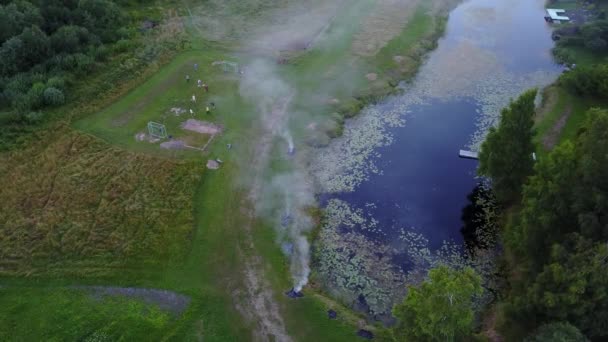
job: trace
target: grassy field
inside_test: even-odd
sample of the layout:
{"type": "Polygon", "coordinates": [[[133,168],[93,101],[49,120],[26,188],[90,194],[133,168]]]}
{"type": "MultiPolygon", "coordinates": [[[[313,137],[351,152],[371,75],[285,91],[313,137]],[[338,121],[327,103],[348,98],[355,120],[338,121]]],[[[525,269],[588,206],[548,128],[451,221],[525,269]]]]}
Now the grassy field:
{"type": "MultiPolygon", "coordinates": [[[[4,305],[0,309],[0,339],[9,331],[16,331],[20,339],[98,339],[148,340],[152,339],[175,340],[241,341],[250,339],[258,324],[243,319],[237,308],[242,296],[244,260],[259,257],[290,336],[295,340],[352,341],[363,318],[318,292],[315,286],[305,289],[305,297],[294,301],[281,294],[292,286],[288,262],[277,245],[274,230],[264,221],[255,221],[251,231],[251,246],[242,227],[248,223],[241,206],[246,192],[235,179],[248,172],[246,161],[255,159],[251,152],[257,138],[255,108],[239,97],[238,77],[211,65],[214,60],[240,60],[242,51],[228,49],[232,43],[219,44],[201,39],[202,16],[185,15],[192,46],[135,87],[135,82],[94,100],[93,104],[68,109],[75,121],[40,132],[37,141],[14,153],[0,155],[0,248],[0,299],[4,305]],[[189,296],[191,303],[183,314],[175,318],[156,307],[133,300],[105,299],[100,301],[66,286],[81,284],[124,286],[165,289],[189,296]],[[163,150],[156,144],[135,140],[135,135],[146,130],[147,121],[164,122],[170,135],[200,147],[210,138],[183,131],[179,125],[191,115],[176,116],[168,111],[174,107],[195,110],[195,118],[224,126],[224,132],[215,138],[205,153],[194,150],[163,150]],[[225,162],[219,171],[203,171],[205,161],[211,158],[220,158],[225,162]],[[328,307],[339,312],[338,320],[327,319],[328,307]],[[209,94],[195,84],[199,78],[209,85],[209,94]],[[203,113],[209,102],[217,104],[210,116],[203,113]],[[35,322],[28,331],[23,322],[35,322]],[[72,325],[59,324],[72,319],[72,325]],[[198,102],[189,101],[193,93],[198,102]]],[[[299,92],[293,106],[305,106],[321,118],[341,109],[324,101],[328,98],[340,98],[342,107],[355,101],[352,112],[362,105],[361,94],[385,94],[396,75],[411,75],[443,26],[422,7],[413,13],[399,33],[378,51],[378,58],[357,56],[351,48],[354,37],[362,29],[356,24],[374,9],[374,1],[360,1],[338,13],[327,32],[328,40],[280,68],[283,77],[293,83],[299,92]],[[368,72],[380,75],[376,81],[365,79],[368,72]],[[406,65],[395,62],[394,56],[405,56],[406,65]],[[309,102],[321,93],[324,100],[309,102]]],[[[205,10],[195,5],[184,9],[191,14],[205,10]]],[[[212,2],[224,11],[230,3],[212,2]]],[[[238,7],[239,13],[248,14],[250,9],[238,7]]],[[[256,6],[273,8],[261,0],[256,6]]]]}
{"type": "Polygon", "coordinates": [[[162,266],[166,259],[183,257],[189,248],[188,239],[192,232],[192,186],[197,183],[202,169],[191,162],[164,159],[125,151],[111,147],[95,138],[72,131],[65,127],[53,132],[42,132],[38,137],[39,141],[24,149],[0,156],[0,173],[4,180],[0,196],[0,272],[6,274],[85,274],[89,276],[100,276],[139,264],[162,266]]]}
{"type": "Polygon", "coordinates": [[[17,289],[0,289],[0,339],[7,341],[19,340],[24,341],[51,341],[68,340],[101,341],[148,339],[154,339],[172,324],[175,318],[152,305],[147,305],[139,301],[116,297],[104,297],[94,298],[81,290],[76,290],[44,288],[21,288],[17,289]]]}
{"type": "Polygon", "coordinates": [[[544,95],[546,100],[541,109],[538,115],[535,127],[536,133],[534,141],[537,145],[537,151],[542,155],[553,146],[565,140],[573,139],[578,132],[581,125],[586,119],[587,111],[591,108],[608,106],[608,102],[604,100],[579,96],[572,93],[557,84],[546,89],[544,95]],[[547,139],[552,140],[550,146],[547,146],[547,139]]]}

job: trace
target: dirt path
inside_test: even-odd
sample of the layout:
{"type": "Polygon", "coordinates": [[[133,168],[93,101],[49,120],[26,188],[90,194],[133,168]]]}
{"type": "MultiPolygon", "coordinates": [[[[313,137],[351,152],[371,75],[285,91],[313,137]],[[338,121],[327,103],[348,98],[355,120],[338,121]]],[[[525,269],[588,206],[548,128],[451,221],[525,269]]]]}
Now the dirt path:
{"type": "Polygon", "coordinates": [[[256,251],[252,235],[252,229],[257,217],[252,205],[260,198],[264,172],[267,166],[273,141],[277,136],[277,130],[285,116],[291,97],[289,97],[273,107],[262,122],[271,123],[263,128],[263,133],[253,152],[254,159],[251,164],[251,169],[254,175],[248,198],[243,199],[241,206],[241,211],[247,218],[243,228],[244,234],[244,246],[238,250],[244,265],[243,271],[246,294],[237,289],[233,294],[238,311],[247,319],[258,327],[254,331],[254,339],[264,341],[272,340],[277,341],[292,341],[291,337],[287,333],[286,328],[271,286],[268,282],[265,274],[263,261],[256,251]]]}
{"type": "Polygon", "coordinates": [[[555,123],[551,129],[551,130],[546,133],[542,140],[543,147],[547,150],[551,150],[556,144],[559,140],[560,134],[568,119],[572,113],[572,107],[568,106],[555,123]]]}

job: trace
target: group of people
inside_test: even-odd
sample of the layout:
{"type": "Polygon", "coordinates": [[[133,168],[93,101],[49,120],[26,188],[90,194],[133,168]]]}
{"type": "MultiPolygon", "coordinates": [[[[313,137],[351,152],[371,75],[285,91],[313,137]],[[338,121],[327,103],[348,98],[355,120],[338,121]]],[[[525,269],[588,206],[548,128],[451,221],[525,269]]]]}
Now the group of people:
{"type": "MultiPolygon", "coordinates": [[[[198,79],[197,82],[197,87],[200,88],[204,88],[206,93],[210,92],[209,91],[209,86],[200,79],[198,79]]],[[[205,108],[207,114],[211,114],[211,109],[215,109],[215,104],[214,102],[210,102],[205,108]]],[[[185,76],[186,82],[190,82],[190,75],[188,74],[185,76]]],[[[196,62],[194,65],[194,70],[198,72],[198,65],[196,62]]],[[[192,102],[196,103],[196,96],[192,94],[192,102]]],[[[194,111],[190,108],[190,114],[194,116],[194,111]]]]}

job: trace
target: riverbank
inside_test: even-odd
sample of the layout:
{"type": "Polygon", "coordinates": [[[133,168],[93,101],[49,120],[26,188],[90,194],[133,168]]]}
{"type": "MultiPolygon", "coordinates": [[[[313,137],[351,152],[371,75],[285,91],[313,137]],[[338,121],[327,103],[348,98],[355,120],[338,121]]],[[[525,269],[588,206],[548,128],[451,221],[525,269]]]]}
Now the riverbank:
{"type": "Polygon", "coordinates": [[[550,31],[542,19],[544,10],[542,1],[521,1],[511,2],[481,0],[464,3],[451,12],[445,35],[404,92],[365,109],[365,113],[349,122],[345,128],[344,137],[333,140],[327,149],[318,154],[314,164],[317,177],[326,193],[327,219],[321,229],[322,245],[314,251],[331,289],[337,293],[347,293],[343,299],[359,307],[371,308],[378,317],[387,318],[393,303],[401,298],[404,288],[393,284],[417,284],[429,268],[441,262],[459,268],[468,261],[463,259],[461,209],[468,204],[467,197],[477,184],[475,161],[458,158],[458,149],[477,150],[488,129],[497,123],[501,109],[522,92],[533,87],[543,87],[553,82],[562,69],[553,62],[550,51],[553,44],[550,31]],[[519,18],[523,13],[527,18],[515,24],[505,17],[519,18]],[[542,20],[526,20],[538,15],[542,20]]]}
{"type": "MultiPolygon", "coordinates": [[[[579,128],[586,118],[586,114],[589,109],[595,107],[605,107],[607,104],[605,99],[582,94],[576,94],[558,80],[543,90],[543,102],[536,116],[536,135],[535,142],[538,146],[537,150],[539,154],[544,155],[556,145],[566,140],[573,140],[579,128]]],[[[604,51],[595,51],[580,43],[590,39],[583,37],[587,30],[583,27],[589,27],[602,20],[602,13],[608,12],[608,4],[591,2],[587,3],[558,1],[551,3],[546,3],[547,7],[566,9],[566,13],[570,13],[573,21],[559,26],[552,25],[554,32],[553,37],[557,36],[556,46],[552,51],[555,58],[562,63],[573,68],[588,67],[608,62],[608,54],[604,51]]]]}

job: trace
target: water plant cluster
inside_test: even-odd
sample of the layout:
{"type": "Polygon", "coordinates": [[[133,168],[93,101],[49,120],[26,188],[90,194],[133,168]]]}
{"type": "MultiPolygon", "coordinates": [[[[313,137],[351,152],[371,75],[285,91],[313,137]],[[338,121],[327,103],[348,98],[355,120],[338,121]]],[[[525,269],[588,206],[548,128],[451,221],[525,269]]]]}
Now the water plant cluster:
{"type": "Polygon", "coordinates": [[[370,240],[361,232],[372,224],[368,218],[361,214],[361,211],[353,208],[345,201],[334,199],[327,204],[325,221],[320,230],[315,251],[315,261],[321,280],[330,293],[346,303],[361,306],[373,315],[389,314],[393,302],[404,294],[405,273],[391,261],[396,254],[396,250],[382,243],[370,240]]]}
{"type": "MultiPolygon", "coordinates": [[[[327,203],[325,219],[320,229],[314,252],[315,265],[321,281],[328,292],[345,302],[368,312],[377,317],[387,316],[393,306],[405,293],[407,285],[418,284],[424,279],[428,270],[442,264],[458,269],[465,267],[472,267],[483,277],[485,287],[495,288],[493,255],[496,244],[495,235],[487,232],[496,225],[490,218],[478,226],[478,238],[484,241],[484,248],[476,249],[475,258],[464,251],[464,247],[451,241],[444,241],[439,248],[432,248],[428,237],[414,227],[399,229],[398,243],[388,243],[380,239],[370,238],[369,232],[377,230],[377,224],[366,208],[356,208],[347,202],[339,199],[332,199],[327,203]]],[[[477,214],[482,216],[485,211],[494,207],[492,200],[481,197],[476,205],[485,209],[477,214]]],[[[487,296],[479,301],[489,300],[487,296]]]]}

